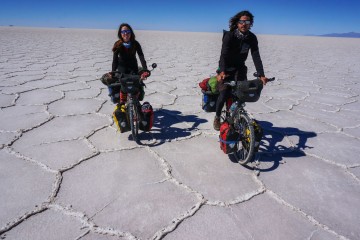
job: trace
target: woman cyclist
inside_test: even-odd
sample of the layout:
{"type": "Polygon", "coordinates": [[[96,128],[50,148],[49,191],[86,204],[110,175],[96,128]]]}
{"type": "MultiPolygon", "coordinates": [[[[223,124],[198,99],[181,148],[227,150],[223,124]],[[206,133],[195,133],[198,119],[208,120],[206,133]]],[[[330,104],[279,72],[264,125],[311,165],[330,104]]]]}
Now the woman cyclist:
{"type": "MultiPolygon", "coordinates": [[[[137,53],[141,63],[142,69],[146,70],[147,66],[141,46],[139,42],[135,38],[135,34],[133,30],[130,25],[126,23],[122,23],[118,30],[118,36],[119,40],[115,42],[113,48],[112,47],[113,54],[112,71],[117,71],[126,74],[138,74],[139,70],[136,54],[137,53]]],[[[124,92],[120,91],[120,103],[125,103],[127,96],[124,92]]],[[[142,87],[139,100],[142,100],[144,96],[144,91],[142,87]]],[[[142,79],[144,79],[148,76],[148,72],[144,72],[141,76],[142,79]]]]}

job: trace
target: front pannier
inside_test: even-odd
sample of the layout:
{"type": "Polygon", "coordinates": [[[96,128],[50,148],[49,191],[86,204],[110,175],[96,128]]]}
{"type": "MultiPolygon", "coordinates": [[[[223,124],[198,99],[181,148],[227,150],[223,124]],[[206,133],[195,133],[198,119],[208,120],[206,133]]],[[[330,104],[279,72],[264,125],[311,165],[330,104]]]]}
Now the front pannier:
{"type": "Polygon", "coordinates": [[[240,139],[240,134],[234,129],[232,125],[231,125],[226,121],[222,123],[220,127],[220,134],[219,138],[220,144],[220,149],[226,154],[228,154],[236,152],[238,148],[238,144],[240,139]]]}
{"type": "Polygon", "coordinates": [[[113,118],[116,125],[121,133],[126,132],[130,130],[130,125],[127,113],[125,104],[117,104],[113,113],[113,118]]]}
{"type": "Polygon", "coordinates": [[[148,102],[144,102],[141,108],[142,119],[139,125],[140,130],[145,131],[150,131],[153,125],[154,118],[154,114],[153,109],[150,103],[148,102]]]}
{"type": "Polygon", "coordinates": [[[122,92],[127,93],[135,94],[139,92],[140,92],[141,88],[141,84],[139,78],[139,76],[135,75],[130,77],[126,77],[120,78],[121,86],[121,88],[122,92]]]}

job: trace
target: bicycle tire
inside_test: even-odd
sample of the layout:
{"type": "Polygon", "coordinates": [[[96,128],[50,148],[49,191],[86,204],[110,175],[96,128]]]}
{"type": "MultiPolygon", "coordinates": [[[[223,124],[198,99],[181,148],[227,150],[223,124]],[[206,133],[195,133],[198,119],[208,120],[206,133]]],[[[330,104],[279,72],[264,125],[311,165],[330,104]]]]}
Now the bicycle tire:
{"type": "Polygon", "coordinates": [[[138,142],[138,138],[139,124],[139,116],[137,107],[134,106],[136,105],[132,102],[131,101],[128,105],[129,118],[132,135],[133,140],[136,142],[138,142]]]}
{"type": "Polygon", "coordinates": [[[240,163],[238,164],[244,165],[253,160],[253,158],[255,151],[255,132],[252,121],[254,121],[245,113],[238,113],[234,121],[234,125],[237,130],[239,131],[240,135],[240,140],[238,144],[238,150],[234,154],[235,159],[240,163]]]}

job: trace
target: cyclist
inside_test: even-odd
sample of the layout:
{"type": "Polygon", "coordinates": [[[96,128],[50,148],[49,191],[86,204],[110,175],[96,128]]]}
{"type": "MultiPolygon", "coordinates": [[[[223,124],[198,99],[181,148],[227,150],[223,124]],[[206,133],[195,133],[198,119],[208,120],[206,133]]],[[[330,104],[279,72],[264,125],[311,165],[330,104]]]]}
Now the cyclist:
{"type": "Polygon", "coordinates": [[[231,95],[231,87],[223,84],[224,80],[226,76],[225,71],[227,69],[234,69],[235,79],[237,81],[247,81],[247,68],[245,64],[250,49],[252,57],[257,72],[260,76],[260,78],[264,85],[266,84],[268,79],[265,76],[259,50],[257,38],[250,30],[253,25],[254,17],[249,11],[241,11],[229,19],[229,25],[230,31],[224,31],[221,53],[219,63],[219,70],[220,72],[217,78],[218,82],[219,96],[216,105],[216,113],[213,124],[214,129],[218,131],[220,130],[220,115],[225,102],[231,95]]]}
{"type": "MultiPolygon", "coordinates": [[[[136,54],[137,53],[141,63],[142,69],[147,70],[147,66],[141,46],[139,42],[135,38],[135,34],[133,30],[130,25],[126,23],[122,23],[119,27],[118,32],[118,36],[119,40],[115,42],[113,48],[112,47],[113,54],[112,71],[118,71],[125,74],[138,74],[139,70],[136,54]]],[[[127,98],[127,94],[121,91],[120,92],[120,104],[125,103],[127,98]]],[[[142,100],[144,96],[144,90],[142,87],[141,90],[139,100],[142,100]]],[[[145,72],[141,75],[141,79],[147,78],[149,73],[145,72]]]]}

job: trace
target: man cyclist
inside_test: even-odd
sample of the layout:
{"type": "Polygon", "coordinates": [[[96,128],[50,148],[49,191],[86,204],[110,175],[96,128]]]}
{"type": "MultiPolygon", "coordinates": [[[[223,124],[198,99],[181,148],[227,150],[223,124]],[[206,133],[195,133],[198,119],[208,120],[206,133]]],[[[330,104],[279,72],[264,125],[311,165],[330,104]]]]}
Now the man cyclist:
{"type": "Polygon", "coordinates": [[[236,81],[247,81],[247,68],[245,64],[249,51],[251,51],[252,58],[257,72],[259,74],[260,78],[264,85],[266,84],[268,80],[265,76],[262,61],[260,56],[257,38],[250,30],[253,25],[254,17],[249,11],[242,11],[231,17],[229,23],[230,31],[224,31],[224,36],[223,36],[221,53],[219,63],[219,69],[220,73],[218,76],[218,84],[219,96],[216,105],[216,114],[214,119],[213,126],[216,131],[220,131],[220,115],[225,102],[231,95],[231,87],[224,84],[224,80],[227,75],[225,70],[233,69],[236,81]]]}

